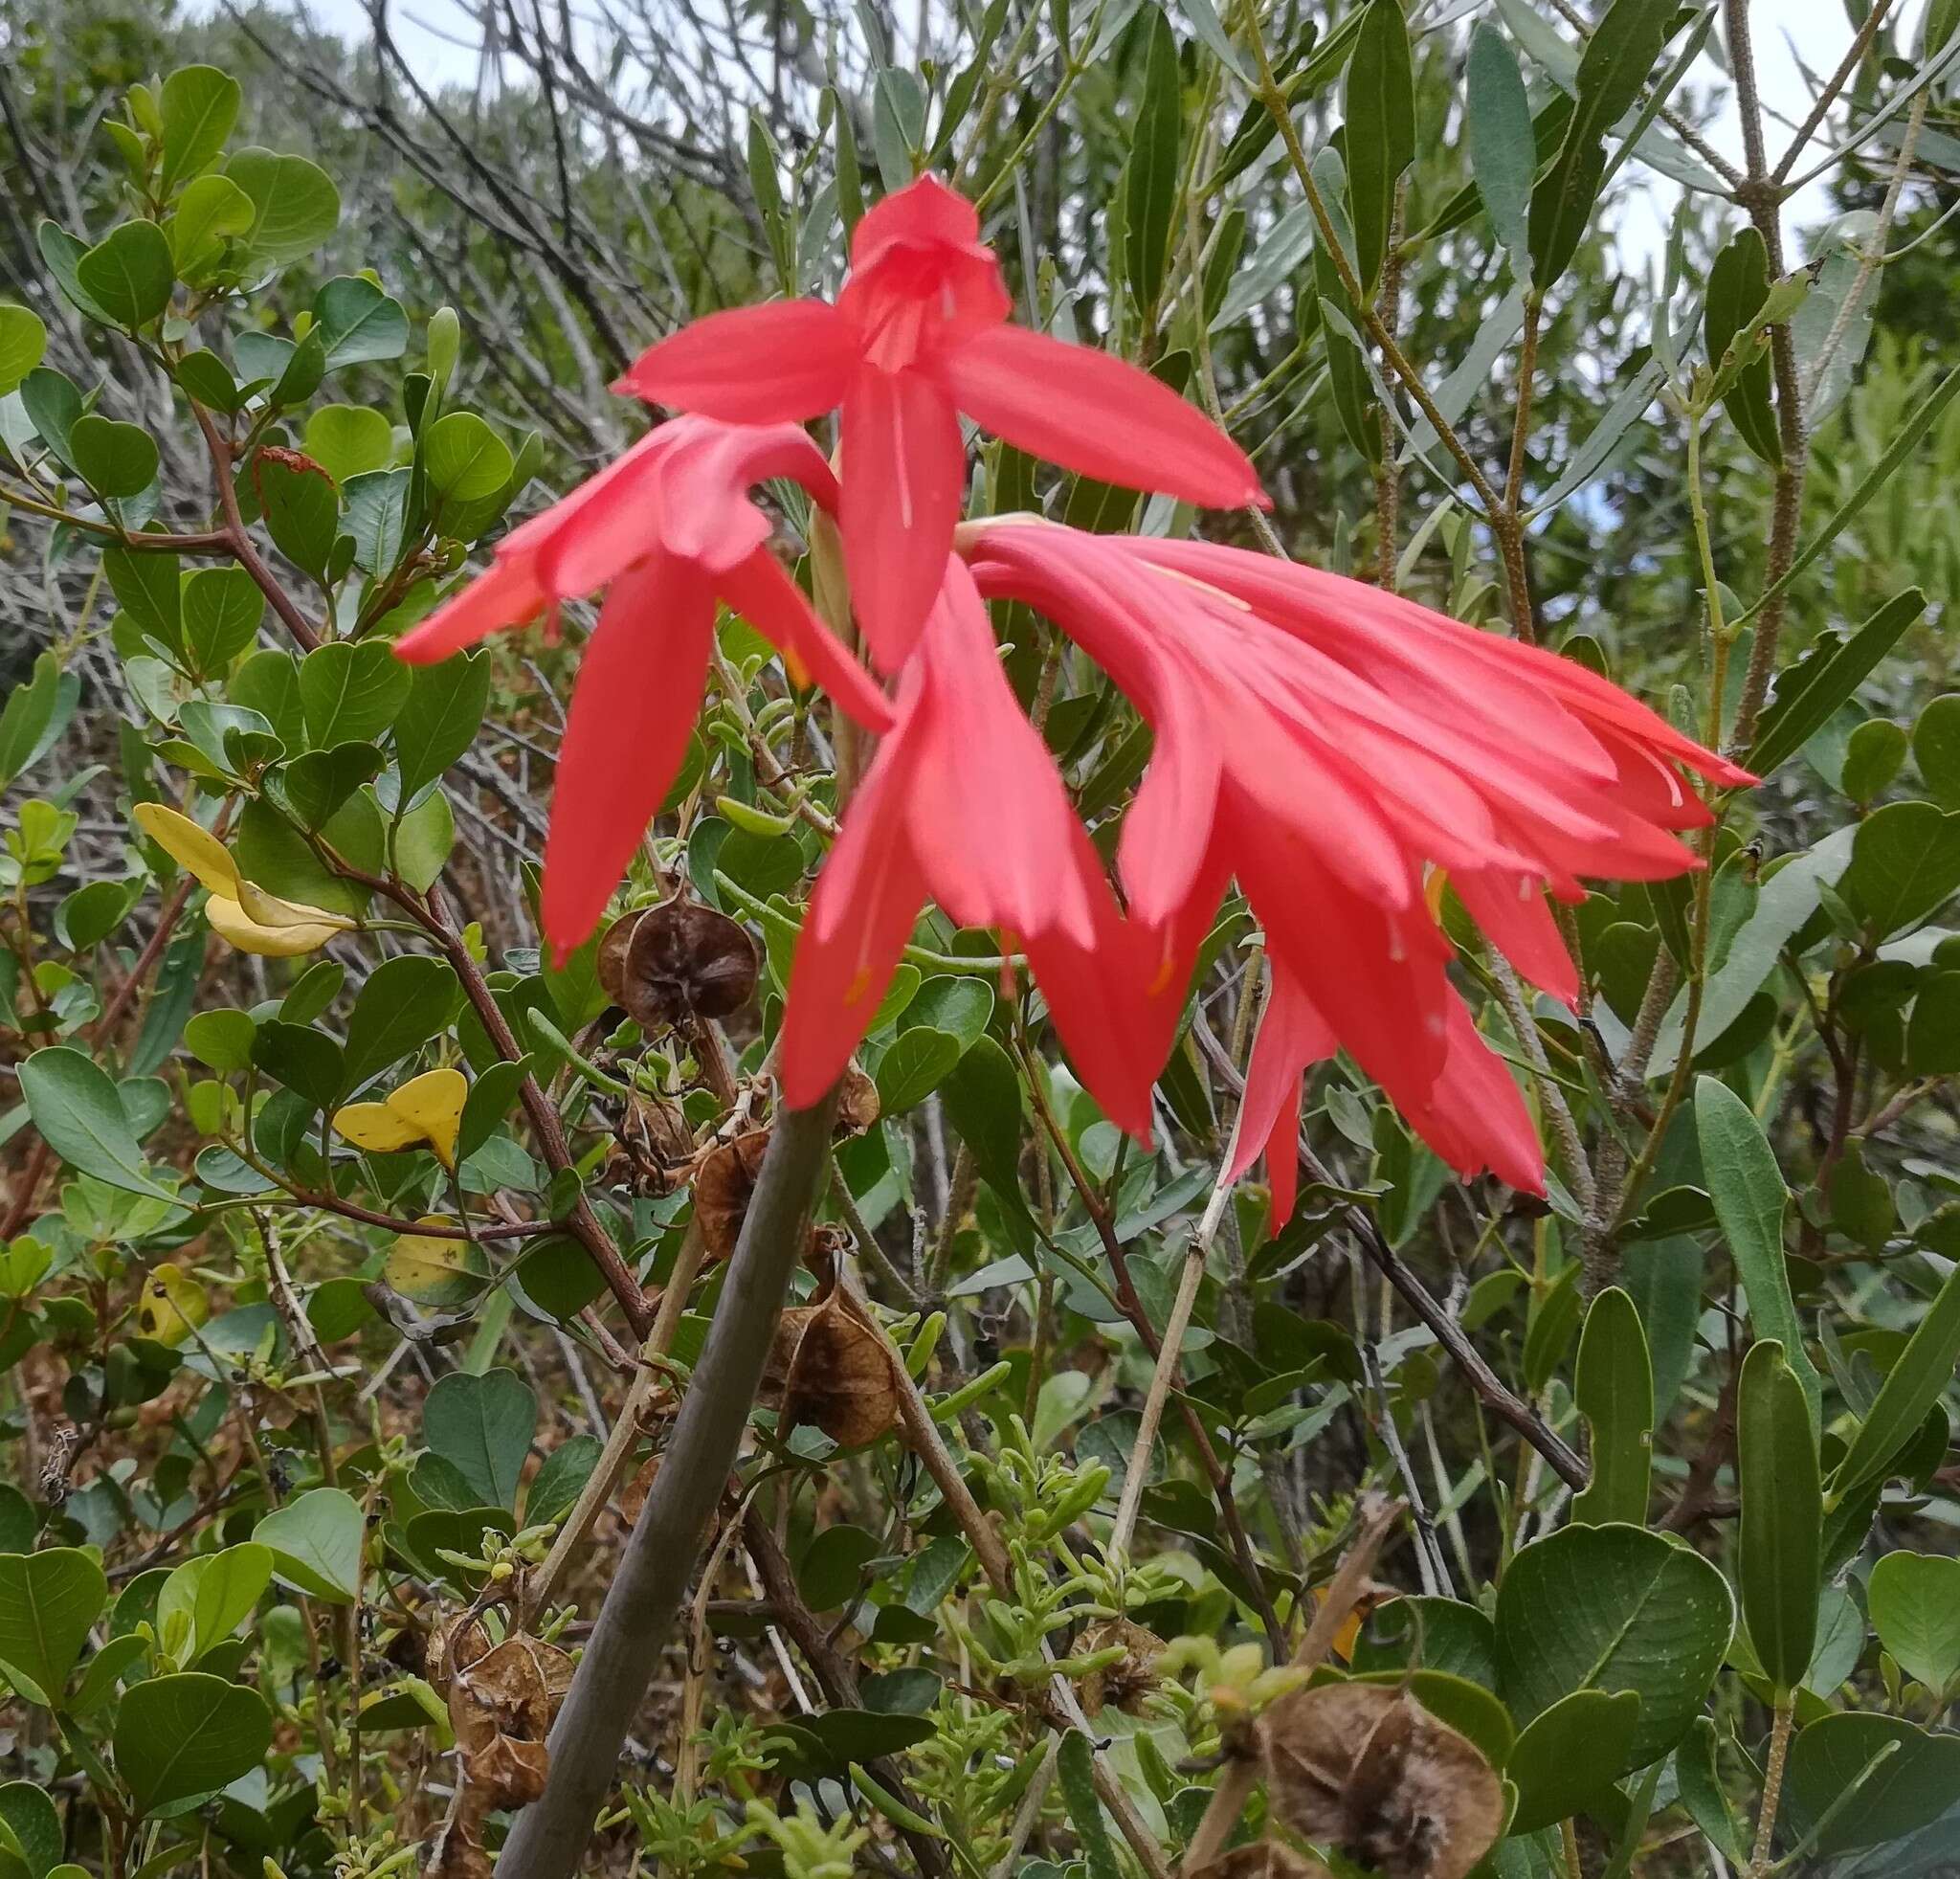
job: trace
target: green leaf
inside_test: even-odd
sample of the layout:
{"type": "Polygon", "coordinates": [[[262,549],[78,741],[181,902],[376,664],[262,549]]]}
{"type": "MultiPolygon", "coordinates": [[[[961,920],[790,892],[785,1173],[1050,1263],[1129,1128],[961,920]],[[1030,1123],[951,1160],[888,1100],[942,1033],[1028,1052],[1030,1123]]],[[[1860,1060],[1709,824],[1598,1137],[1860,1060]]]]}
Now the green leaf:
{"type": "Polygon", "coordinates": [[[174,1202],[174,1191],[161,1183],[145,1158],[111,1079],[80,1050],[63,1044],[35,1051],[18,1067],[21,1090],[37,1131],[69,1167],[122,1191],[174,1202]]]}
{"type": "Polygon", "coordinates": [[[547,1454],[526,1490],[523,1514],[525,1526],[539,1526],[562,1519],[572,1508],[603,1453],[603,1444],[595,1436],[580,1435],[568,1438],[547,1454]]]}
{"type": "Polygon", "coordinates": [[[1960,1793],[1960,1734],[1934,1734],[1902,1718],[1868,1711],[1825,1714],[1799,1731],[1790,1748],[1785,1776],[1786,1841],[1806,1834],[1854,1784],[1882,1751],[1892,1752],[1862,1782],[1851,1803],[1838,1807],[1811,1851],[1819,1858],[1903,1839],[1940,1819],[1960,1793]]]}
{"type": "Polygon", "coordinates": [[[353,541],[355,564],[371,574],[392,570],[405,542],[414,475],[407,465],[353,476],[343,487],[345,530],[353,541]]]}
{"type": "Polygon", "coordinates": [[[1880,664],[1905,631],[1922,617],[1927,604],[1923,591],[1913,587],[1886,601],[1851,638],[1840,644],[1827,643],[1780,676],[1772,701],[1763,714],[1746,764],[1758,774],[1767,774],[1803,748],[1880,664]]]}
{"type": "Polygon", "coordinates": [[[523,1302],[544,1317],[562,1323],[572,1318],[606,1290],[605,1279],[582,1244],[569,1235],[551,1234],[533,1240],[510,1272],[510,1282],[523,1302]]]}
{"type": "Polygon", "coordinates": [[[254,256],[278,264],[300,258],[318,249],[338,228],[341,209],[339,190],[323,170],[305,159],[251,146],[234,153],[224,172],[243,190],[254,205],[254,220],[244,238],[254,256]]]}
{"type": "Polygon", "coordinates": [[[95,1556],[78,1549],[60,1548],[29,1554],[0,1554],[0,1669],[24,1698],[41,1707],[56,1707],[68,1678],[107,1599],[107,1580],[95,1556]]]}
{"type": "Polygon", "coordinates": [[[902,1031],[880,1059],[876,1079],[881,1115],[894,1116],[917,1106],[950,1075],[962,1058],[959,1039],[929,1026],[922,1025],[902,1031]]]}
{"type": "Polygon", "coordinates": [[[941,1101],[949,1121],[972,1155],[982,1177],[997,1198],[1016,1244],[1026,1251],[1034,1245],[1034,1224],[1020,1191],[1018,1168],[1022,1136],[1021,1087],[1013,1063],[1002,1047],[991,1038],[983,1037],[962,1058],[941,1086],[941,1101]]]}
{"type": "Polygon", "coordinates": [[[1586,232],[1605,169],[1604,139],[1612,126],[1634,105],[1642,84],[1658,59],[1679,11],[1674,0],[1614,0],[1588,40],[1574,79],[1575,102],[1558,156],[1535,184],[1530,198],[1528,237],[1535,282],[1547,288],[1567,270],[1586,232]]]}
{"type": "Polygon", "coordinates": [[[279,550],[316,579],[323,578],[337,532],[339,503],[335,483],[323,468],[305,458],[261,451],[254,458],[252,474],[268,530],[279,550]]]}
{"type": "MultiPolygon", "coordinates": [[[[187,187],[176,210],[165,226],[175,272],[187,280],[202,275],[225,258],[225,245],[230,238],[243,235],[252,226],[254,208],[250,198],[227,176],[212,175],[197,178],[187,187]]],[[[192,379],[186,380],[180,360],[178,376],[196,394],[195,377],[207,369],[200,366],[191,367],[192,379]]],[[[234,399],[228,394],[204,400],[230,410],[234,399]]]]}
{"type": "Polygon", "coordinates": [[[445,1029],[456,1010],[459,994],[455,973],[446,962],[422,954],[404,954],[383,961],[369,976],[357,998],[346,1029],[345,1089],[351,1091],[445,1029]]]}
{"type": "MultiPolygon", "coordinates": [[[[1759,230],[1746,224],[1726,243],[1709,269],[1704,309],[1704,334],[1711,365],[1720,367],[1733,341],[1758,314],[1770,293],[1767,249],[1759,230]]],[[[1742,367],[1723,396],[1725,406],[1749,450],[1772,468],[1781,465],[1782,454],[1771,395],[1771,364],[1767,346],[1759,346],[1754,357],[1742,367]]]]}
{"type": "Polygon", "coordinates": [[[1090,1879],[1121,1879],[1121,1874],[1094,1784],[1094,1746],[1080,1731],[1070,1729],[1061,1735],[1056,1758],[1057,1780],[1082,1852],[1090,1879]]]}
{"type": "Polygon", "coordinates": [[[254,1530],[253,1538],[272,1551],[277,1577],[305,1595],[337,1605],[353,1603],[360,1587],[365,1525],[360,1505],[343,1489],[318,1487],[262,1518],[254,1530]]]}
{"type": "MultiPolygon", "coordinates": [[[[1720,965],[1705,983],[1697,1033],[1704,1041],[1718,1038],[1737,1020],[1778,966],[1784,948],[1815,913],[1823,890],[1836,884],[1849,864],[1855,829],[1848,827],[1835,830],[1811,850],[1767,875],[1742,927],[1736,931],[1720,965]]],[[[1647,1073],[1653,1080],[1668,1076],[1677,1062],[1684,1030],[1686,995],[1683,990],[1662,1021],[1647,1073]]]]}
{"type": "Polygon", "coordinates": [[[253,1063],[304,1099],[312,1110],[334,1108],[345,1085],[342,1048],[325,1031],[273,1018],[257,1025],[253,1041],[253,1063]]]}
{"type": "Polygon", "coordinates": [[[249,1066],[256,1027],[252,1017],[242,1010],[222,1008],[197,1013],[185,1024],[184,1044],[199,1061],[221,1074],[234,1074],[249,1066]]]}
{"type": "Polygon", "coordinates": [[[298,658],[284,649],[264,649],[250,656],[233,676],[229,694],[234,705],[258,712],[272,727],[290,755],[306,747],[303,708],[300,693],[298,658]]]}
{"type": "Polygon", "coordinates": [[[302,828],[318,832],[362,785],[371,780],[382,768],[382,756],[375,745],[364,742],[343,742],[325,750],[304,751],[267,779],[268,789],[292,814],[302,828]]]}
{"type": "Polygon", "coordinates": [[[1465,123],[1473,182],[1497,236],[1511,256],[1514,277],[1527,282],[1530,277],[1527,222],[1529,198],[1537,160],[1532,117],[1522,74],[1507,39],[1490,21],[1480,21],[1472,31],[1466,71],[1465,123]]]}
{"type": "Polygon", "coordinates": [[[160,458],[156,444],[143,428],[89,413],[76,419],[69,434],[69,449],[76,469],[99,495],[110,499],[128,499],[146,489],[156,477],[160,458]]]}
{"type": "Polygon", "coordinates": [[[1615,1286],[1599,1293],[1589,1308],[1579,1348],[1574,1388],[1575,1400],[1590,1428],[1592,1475],[1590,1486],[1573,1498],[1571,1521],[1593,1525],[1616,1521],[1639,1525],[1645,1522],[1650,1482],[1651,1442],[1655,1415],[1653,1379],[1646,1337],[1635,1302],[1626,1291],[1615,1286]]]}
{"type": "Polygon", "coordinates": [[[36,434],[58,461],[72,468],[68,440],[74,424],[83,414],[80,392],[65,375],[47,367],[37,367],[29,372],[17,391],[23,408],[36,434]]]}
{"type": "Polygon", "coordinates": [[[39,316],[27,307],[7,303],[0,305],[0,397],[15,390],[30,371],[39,364],[45,350],[46,329],[39,316]]]}
{"type": "Polygon", "coordinates": [[[499,494],[509,481],[515,463],[507,447],[484,420],[472,412],[457,411],[438,418],[422,439],[424,465],[432,492],[448,503],[460,503],[477,502],[499,494]]]}
{"type": "Polygon", "coordinates": [[[170,73],[161,86],[162,147],[161,186],[167,193],[184,179],[194,177],[220,154],[235,122],[242,93],[237,79],[211,65],[190,65],[170,73]]]}
{"type": "Polygon", "coordinates": [[[1714,1722],[1706,1716],[1697,1717],[1687,1735],[1677,1749],[1674,1762],[1682,1802],[1696,1825],[1723,1857],[1739,1869],[1746,1867],[1748,1854],[1717,1765],[1717,1739],[1714,1722]]]}
{"type": "Polygon", "coordinates": [[[1960,1357],[1960,1264],[1950,1270],[1884,1378],[1877,1396],[1831,1478],[1829,1503],[1835,1509],[1861,1486],[1880,1476],[1917,1432],[1942,1396],[1960,1357]]]}
{"type": "Polygon", "coordinates": [[[1617,1773],[1633,1758],[1642,1706],[1637,1692],[1583,1689],[1570,1692],[1537,1716],[1520,1733],[1505,1765],[1505,1776],[1518,1789],[1518,1804],[1507,1830],[1511,1835],[1533,1831],[1570,1817],[1607,1795],[1617,1773]]]}
{"type": "Polygon", "coordinates": [[[339,743],[372,741],[388,730],[410,697],[414,674],[384,643],[366,641],[334,641],[308,652],[300,663],[299,685],[308,742],[318,749],[339,743]]]}
{"type": "Polygon", "coordinates": [[[1938,1695],[1960,1680],[1960,1558],[1899,1551],[1884,1555],[1874,1566],[1866,1586],[1871,1621],[1883,1646],[1904,1671],[1938,1695]]]}
{"type": "Polygon", "coordinates": [[[199,569],[184,582],[181,596],[183,647],[194,674],[215,676],[255,643],[267,605],[262,592],[247,570],[232,567],[199,569]]]}
{"type": "Polygon", "coordinates": [[[1911,735],[1912,757],[1927,793],[1944,810],[1960,810],[1960,693],[1946,693],[1928,703],[1919,714],[1911,735]]]}
{"type": "Polygon", "coordinates": [[[0,713],[0,789],[12,781],[33,760],[55,720],[60,695],[61,666],[55,653],[45,651],[35,658],[31,679],[13,688],[0,713]]]}
{"type": "Polygon", "coordinates": [[[44,1879],[58,1867],[66,1843],[61,1818],[50,1795],[31,1781],[18,1780],[0,1785],[0,1821],[11,1832],[32,1879],[44,1879]]]}
{"type": "Polygon", "coordinates": [[[1345,77],[1344,94],[1345,155],[1358,273],[1365,295],[1373,296],[1388,253],[1399,180],[1415,159],[1414,85],[1408,32],[1401,0],[1369,0],[1345,77]]]}
{"type": "Polygon", "coordinates": [[[1616,1776],[1645,1766],[1678,1742],[1696,1714],[1728,1648],[1733,1627],[1733,1600],[1720,1571],[1683,1546],[1628,1525],[1570,1526],[1518,1552],[1500,1587],[1496,1612],[1499,1690],[1515,1719],[1527,1724],[1578,1689],[1631,1690],[1640,1698],[1640,1716],[1616,1776]]]}
{"type": "Polygon", "coordinates": [[[167,238],[157,223],[139,220],[119,225],[100,242],[81,255],[75,264],[76,280],[93,302],[114,324],[134,330],[162,314],[168,304],[174,278],[174,263],[167,238]]]}
{"type": "Polygon", "coordinates": [[[211,1554],[195,1556],[168,1574],[158,1599],[156,1624],[161,1638],[173,1612],[184,1615],[191,1641],[190,1663],[231,1638],[255,1608],[271,1581],[274,1563],[270,1550],[259,1542],[250,1541],[211,1554]]]}
{"type": "Polygon", "coordinates": [[[440,777],[471,747],[487,712],[492,674],[488,655],[480,652],[412,669],[411,688],[394,721],[395,749],[404,800],[412,799],[423,787],[440,777]]]}
{"type": "Polygon", "coordinates": [[[1180,56],[1176,38],[1161,13],[1153,9],[1148,12],[1147,44],[1142,101],[1131,130],[1131,146],[1125,169],[1125,245],[1127,280],[1138,308],[1154,308],[1161,293],[1168,256],[1169,238],[1179,182],[1182,110],[1180,56]]]}
{"type": "Polygon", "coordinates": [[[322,465],[344,490],[352,478],[386,467],[393,454],[393,430],[385,414],[367,406],[328,405],[314,411],[308,419],[301,443],[304,453],[322,465]]]}
{"type": "Polygon", "coordinates": [[[1947,813],[1927,802],[1908,801],[1882,805],[1859,825],[1850,864],[1840,882],[1840,891],[1855,913],[1877,937],[1887,937],[1916,926],[1937,911],[1960,887],[1960,813],[1947,813]]]}
{"type": "Polygon", "coordinates": [[[395,863],[404,882],[420,892],[431,888],[445,864],[455,842],[454,817],[445,794],[437,789],[401,817],[395,836],[395,863]]]}
{"type": "Polygon", "coordinates": [[[835,1611],[858,1595],[864,1567],[880,1554],[881,1544],[877,1535],[861,1528],[846,1524],[835,1524],[825,1527],[813,1536],[797,1566],[797,1587],[809,1608],[818,1613],[835,1611]]]}
{"type": "Polygon", "coordinates": [[[1804,1392],[1814,1431],[1819,1426],[1822,1385],[1803,1347],[1801,1329],[1792,1298],[1783,1247],[1783,1219],[1789,1193],[1762,1128],[1747,1104],[1718,1079],[1704,1075],[1696,1080],[1695,1121],[1709,1195],[1743,1288],[1756,1338],[1776,1341],[1804,1392]]]}
{"type": "Polygon", "coordinates": [[[404,307],[373,282],[359,276],[344,276],[327,281],[316,295],[313,306],[316,327],[324,345],[326,369],[331,370],[354,364],[393,361],[405,354],[410,327],[404,307]]]}
{"type": "Polygon", "coordinates": [[[536,1426],[538,1408],[531,1390],[510,1370],[498,1367],[479,1376],[455,1372],[441,1378],[430,1393],[424,1410],[424,1439],[430,1450],[455,1465],[486,1506],[514,1508],[516,1490],[536,1426]]]}
{"type": "Polygon", "coordinates": [[[272,1714],[257,1691],[199,1671],[156,1677],[131,1686],[122,1697],[114,1733],[115,1767],[133,1796],[138,1815],[146,1815],[172,1802],[216,1791],[260,1765],[272,1746],[272,1714]]]}
{"type": "Polygon", "coordinates": [[[1745,1359],[1740,1378],[1737,1436],[1741,1510],[1738,1548],[1738,1576],[1744,1622],[1751,1645],[1779,1700],[1786,1699],[1804,1680],[1815,1651],[1822,1565],[1823,1513],[1816,1443],[1804,1393],[1775,1340],[1754,1343],[1745,1359]]]}

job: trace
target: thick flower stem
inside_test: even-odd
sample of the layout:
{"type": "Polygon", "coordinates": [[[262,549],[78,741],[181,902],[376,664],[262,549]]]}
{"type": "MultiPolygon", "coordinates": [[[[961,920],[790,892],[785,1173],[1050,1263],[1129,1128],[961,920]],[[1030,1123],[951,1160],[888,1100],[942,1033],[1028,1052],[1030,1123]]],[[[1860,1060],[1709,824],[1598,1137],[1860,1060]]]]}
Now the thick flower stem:
{"type": "Polygon", "coordinates": [[[835,1091],[811,1108],[785,1112],[775,1126],[700,1361],[696,1365],[669,1443],[550,1737],[550,1770],[542,1799],[518,1813],[499,1865],[519,1879],[568,1879],[579,1870],[599,1805],[614,1780],[619,1753],[671,1635],[708,1520],[725,1488],[769,1351],[789,1281],[803,1252],[810,1217],[826,1172],[835,1091]]]}

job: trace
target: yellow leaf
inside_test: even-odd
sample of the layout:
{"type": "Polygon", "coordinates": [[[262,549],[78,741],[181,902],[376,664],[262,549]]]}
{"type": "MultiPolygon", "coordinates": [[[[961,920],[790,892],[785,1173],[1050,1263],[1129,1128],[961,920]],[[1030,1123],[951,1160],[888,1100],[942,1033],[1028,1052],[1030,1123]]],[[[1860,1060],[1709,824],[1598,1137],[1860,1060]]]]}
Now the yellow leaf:
{"type": "Polygon", "coordinates": [[[209,1317],[209,1304],[203,1289],[172,1264],[163,1264],[154,1268],[145,1283],[137,1316],[137,1331],[145,1338],[173,1346],[181,1343],[209,1317]]]}
{"type": "Polygon", "coordinates": [[[161,803],[147,802],[135,806],[134,818],[145,834],[212,893],[237,901],[241,880],[234,861],[217,839],[191,818],[161,803]]]}
{"type": "Polygon", "coordinates": [[[385,1103],[362,1102],[344,1107],[333,1114],[332,1125],[336,1132],[357,1148],[377,1152],[390,1152],[412,1147],[426,1138],[418,1126],[394,1112],[385,1103]]]}
{"type": "Polygon", "coordinates": [[[345,915],[304,904],[291,903],[241,879],[235,898],[249,918],[262,927],[277,928],[315,925],[324,926],[338,931],[352,930],[358,923],[345,915]]]}
{"type": "Polygon", "coordinates": [[[235,899],[213,892],[206,904],[206,917],[211,928],[241,951],[265,956],[295,956],[317,951],[338,933],[347,930],[348,924],[336,916],[323,914],[317,920],[276,925],[262,924],[250,916],[235,899]]]}
{"type": "MultiPolygon", "coordinates": [[[[384,1263],[383,1276],[390,1287],[417,1304],[439,1307],[460,1305],[472,1299],[491,1275],[481,1248],[466,1240],[430,1235],[405,1235],[398,1237],[384,1263]]],[[[455,1222],[441,1216],[426,1216],[417,1224],[454,1226],[455,1222]]]]}
{"type": "Polygon", "coordinates": [[[460,1071],[454,1068],[439,1068],[417,1075],[384,1099],[388,1109],[415,1128],[446,1168],[452,1168],[462,1110],[468,1094],[468,1083],[460,1071]]]}

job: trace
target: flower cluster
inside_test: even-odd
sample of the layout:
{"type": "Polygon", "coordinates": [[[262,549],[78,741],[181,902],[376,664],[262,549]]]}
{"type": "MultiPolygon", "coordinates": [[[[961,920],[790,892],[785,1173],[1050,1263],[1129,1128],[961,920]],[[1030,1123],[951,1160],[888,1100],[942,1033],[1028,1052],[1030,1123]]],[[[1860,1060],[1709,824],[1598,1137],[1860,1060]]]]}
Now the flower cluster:
{"type": "Polygon", "coordinates": [[[1525,979],[1570,1004],[1579,989],[1548,899],[1579,900],[1581,877],[1660,880],[1696,864],[1677,834],[1709,819],[1681,768],[1726,786],[1751,779],[1573,661],[1468,627],[1377,589],[1259,554],[1200,542],[1086,533],[1028,516],[960,522],[967,474],[960,413],[1010,442],[1085,475],[1214,506],[1263,501],[1243,453],[1165,385],[1116,358],[1008,324],[1010,301],[970,206],[928,177],[866,214],[837,302],[795,301],[711,315],[651,348],[621,388],[684,412],[503,543],[493,567],[397,645],[405,660],[433,660],[572,597],[607,590],[571,706],[546,854],[544,925],[560,953],[589,935],[681,762],[709,663],[717,604],[740,612],[880,744],[823,867],[795,956],[779,1062],[788,1102],[814,1102],[860,1040],[928,899],[964,926],[999,928],[1025,955],[1078,1072],[1112,1119],[1143,1138],[1198,948],[1235,879],[1266,932],[1273,989],[1249,1071],[1239,1163],[1266,1150],[1279,1206],[1291,1210],[1298,1105],[1307,1065],[1347,1049],[1448,1164],[1542,1189],[1543,1151],[1521,1091],[1450,983],[1455,950],[1438,921],[1448,892],[1525,979]],[[1005,681],[984,602],[1026,602],[1072,638],[1129,698],[1154,732],[1153,757],[1123,825],[1112,886],[1046,749],[1005,681]],[[853,604],[882,687],[826,628],[770,552],[756,483],[791,479],[840,526],[853,604]],[[797,424],[840,410],[841,478],[797,424]]]}

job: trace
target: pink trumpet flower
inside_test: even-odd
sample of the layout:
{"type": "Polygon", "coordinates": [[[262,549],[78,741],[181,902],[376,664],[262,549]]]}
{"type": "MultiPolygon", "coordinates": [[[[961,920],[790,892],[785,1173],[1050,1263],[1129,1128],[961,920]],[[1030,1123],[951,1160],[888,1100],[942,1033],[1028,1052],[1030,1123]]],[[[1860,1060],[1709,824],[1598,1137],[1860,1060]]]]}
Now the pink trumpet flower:
{"type": "Polygon", "coordinates": [[[771,525],[747,493],[758,482],[778,478],[796,480],[828,511],[836,508],[837,484],[815,444],[794,425],[738,426],[686,417],[658,428],[612,464],[501,542],[492,567],[396,643],[396,656],[414,664],[432,662],[603,587],[609,592],[582,659],[561,752],[545,863],[542,916],[546,938],[559,959],[590,935],[680,766],[700,709],[719,602],[726,603],[773,641],[799,681],[816,680],[859,725],[878,732],[892,724],[890,707],[871,678],[828,632],[767,547],[771,525]]]}
{"type": "Polygon", "coordinates": [[[1239,549],[1200,543],[1088,534],[1025,518],[971,525],[961,535],[982,593],[1028,601],[1070,634],[1131,698],[1156,733],[1153,759],[1125,822],[1118,861],[1132,921],[1161,933],[1159,975],[1182,981],[1192,941],[1234,875],[1266,930],[1275,1002],[1252,1071],[1240,1163],[1271,1145],[1276,1187],[1290,1198],[1294,1157],[1286,1151],[1303,1067],[1345,1047],[1445,1161],[1466,1175],[1487,1167],[1517,1187],[1543,1189],[1543,1155],[1522,1098],[1503,1063],[1481,1040],[1447,974],[1455,950],[1437,926],[1438,869],[1490,942],[1532,983],[1570,1005],[1578,982],[1546,898],[1581,899],[1580,878],[1667,879],[1699,863],[1674,834],[1710,819],[1676,765],[1726,785],[1753,780],[1597,676],[1561,658],[1473,629],[1375,588],[1239,549]]]}
{"type": "Polygon", "coordinates": [[[928,897],[962,926],[1000,928],[1009,946],[1023,949],[1062,1040],[1084,1081],[1113,1121],[1147,1140],[1151,1085],[1169,1040],[1176,1000],[1152,1027],[1131,1022],[1142,977],[1141,931],[1121,920],[1108,884],[1047,749],[1006,682],[989,621],[965,566],[949,559],[943,587],[897,685],[896,722],[848,807],[837,841],[822,866],[795,954],[779,1054],[785,1100],[793,1107],[813,1104],[837,1076],[866,1031],[928,897]]]}
{"type": "Polygon", "coordinates": [[[1087,476],[1217,507],[1264,502],[1254,467],[1235,443],[1163,383],[1117,357],[1007,324],[1012,302],[972,205],[928,175],[873,207],[855,231],[851,273],[835,303],[798,299],[710,314],[652,347],[625,373],[619,388],[655,402],[737,423],[809,419],[841,406],[842,526],[857,615],[880,667],[894,671],[906,655],[938,592],[966,484],[960,413],[1019,448],[1087,476]]]}

